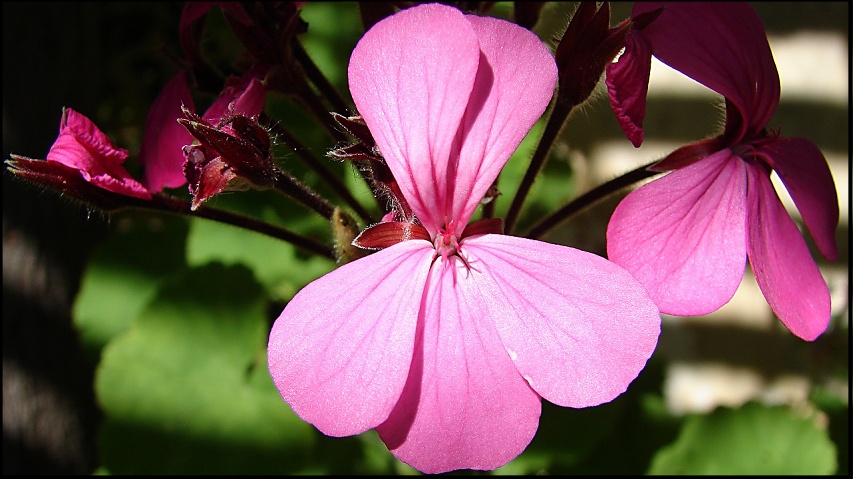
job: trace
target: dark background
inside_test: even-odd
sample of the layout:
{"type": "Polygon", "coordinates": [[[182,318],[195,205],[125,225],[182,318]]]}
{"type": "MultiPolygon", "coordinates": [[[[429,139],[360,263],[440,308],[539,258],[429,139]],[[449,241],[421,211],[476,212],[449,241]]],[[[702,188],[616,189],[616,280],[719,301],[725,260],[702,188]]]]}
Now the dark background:
{"type": "MultiPolygon", "coordinates": [[[[92,389],[95,361],[80,350],[69,312],[90,250],[110,231],[112,219],[39,188],[17,181],[4,171],[3,180],[3,474],[91,474],[98,466],[96,435],[100,417],[92,389]]],[[[3,159],[11,153],[42,159],[57,136],[62,107],[68,106],[85,114],[135,156],[148,107],[174,71],[170,59],[177,55],[177,32],[181,3],[77,3],[3,2],[3,159]]],[[[801,2],[755,4],[770,34],[803,27],[836,31],[849,35],[849,3],[801,2]]],[[[805,127],[800,134],[839,151],[849,151],[849,108],[805,105],[780,107],[780,114],[804,117],[805,124],[819,125],[815,118],[829,119],[834,128],[805,127]]],[[[626,17],[626,5],[614,6],[613,21],[626,17]]],[[[617,134],[612,118],[607,120],[610,128],[617,134]]]]}
{"type": "MultiPolygon", "coordinates": [[[[42,189],[18,181],[5,171],[3,177],[3,474],[91,474],[97,466],[96,432],[100,417],[93,391],[94,360],[80,350],[69,312],[90,250],[110,231],[111,219],[42,189]]],[[[57,135],[63,107],[70,107],[89,117],[120,145],[131,150],[133,157],[148,107],[172,72],[167,51],[177,54],[177,29],[182,3],[81,3],[3,2],[3,159],[11,153],[43,159],[57,135]]]]}

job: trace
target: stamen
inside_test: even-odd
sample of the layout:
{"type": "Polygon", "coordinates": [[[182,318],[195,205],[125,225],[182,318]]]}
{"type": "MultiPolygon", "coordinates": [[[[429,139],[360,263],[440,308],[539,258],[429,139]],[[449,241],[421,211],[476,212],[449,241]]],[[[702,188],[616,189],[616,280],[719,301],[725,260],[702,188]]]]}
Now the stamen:
{"type": "Polygon", "coordinates": [[[433,260],[437,259],[440,254],[443,261],[447,261],[453,256],[458,257],[463,263],[469,272],[473,269],[467,258],[462,251],[462,246],[460,242],[459,234],[454,232],[453,221],[449,221],[439,232],[434,241],[434,246],[436,250],[433,260]]]}

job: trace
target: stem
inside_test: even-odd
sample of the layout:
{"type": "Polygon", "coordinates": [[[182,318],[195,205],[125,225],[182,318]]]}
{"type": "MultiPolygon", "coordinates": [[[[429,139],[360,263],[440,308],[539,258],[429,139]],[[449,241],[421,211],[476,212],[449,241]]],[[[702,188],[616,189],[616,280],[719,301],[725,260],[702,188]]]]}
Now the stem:
{"type": "Polygon", "coordinates": [[[656,171],[651,171],[647,168],[660,160],[639,167],[612,180],[602,184],[570,202],[532,227],[524,236],[533,239],[537,239],[550,230],[571,216],[609,195],[632,184],[660,173],[656,171]]]}
{"type": "Polygon", "coordinates": [[[203,218],[253,231],[288,242],[309,252],[334,260],[335,256],[333,249],[316,241],[265,222],[260,221],[253,218],[203,205],[193,211],[189,202],[162,194],[158,194],[153,196],[151,201],[138,200],[133,202],[133,207],[203,218]]]}
{"type": "MultiPolygon", "coordinates": [[[[319,68],[298,40],[294,38],[291,43],[293,54],[302,67],[311,82],[328,102],[332,110],[342,114],[353,110],[346,101],[319,68]]],[[[330,121],[331,117],[320,99],[309,86],[299,97],[305,106],[315,114],[333,138],[340,143],[347,142],[346,136],[338,130],[336,125],[330,121]]],[[[372,184],[369,177],[359,168],[359,173],[368,185],[372,184]]]]}
{"type": "Polygon", "coordinates": [[[308,186],[300,182],[285,172],[276,169],[276,176],[274,182],[275,189],[287,195],[318,213],[328,220],[331,221],[335,206],[308,186]]]}
{"type": "Polygon", "coordinates": [[[348,104],[341,96],[339,92],[326,77],[307,53],[304,48],[298,40],[294,38],[291,45],[295,57],[301,64],[307,76],[320,92],[329,102],[333,110],[343,114],[349,110],[348,104]]]}
{"type": "Polygon", "coordinates": [[[372,223],[372,219],[370,213],[354,198],[349,190],[339,178],[323,163],[315,156],[291,134],[279,125],[278,122],[267,122],[272,125],[271,129],[274,134],[279,137],[297,153],[312,169],[318,173],[323,180],[327,182],[340,198],[344,200],[366,223],[372,223]]]}
{"type": "Polygon", "coordinates": [[[310,87],[306,85],[296,98],[301,102],[303,106],[311,112],[320,122],[333,139],[338,142],[346,142],[347,138],[344,133],[338,130],[331,122],[332,117],[329,113],[329,111],[322,101],[310,87]]]}
{"type": "Polygon", "coordinates": [[[534,181],[544,165],[548,154],[574,105],[561,100],[559,95],[532,158],[531,162],[519,186],[508,211],[505,223],[505,230],[509,235],[514,227],[523,204],[532,186],[534,181]]]}

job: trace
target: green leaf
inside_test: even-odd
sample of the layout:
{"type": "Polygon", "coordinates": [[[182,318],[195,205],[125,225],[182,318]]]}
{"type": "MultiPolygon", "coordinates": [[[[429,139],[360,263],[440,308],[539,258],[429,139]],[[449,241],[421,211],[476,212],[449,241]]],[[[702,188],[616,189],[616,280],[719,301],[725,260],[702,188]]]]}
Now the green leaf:
{"type": "Polygon", "coordinates": [[[326,258],[308,255],[286,242],[257,233],[210,221],[196,219],[191,222],[187,245],[187,261],[192,266],[198,266],[214,262],[221,262],[225,264],[242,264],[253,270],[256,279],[265,286],[270,297],[282,301],[289,300],[300,289],[313,280],[332,270],[335,266],[334,262],[326,258]]]}
{"type": "Polygon", "coordinates": [[[300,37],[306,51],[329,80],[342,94],[344,98],[348,98],[348,91],[346,79],[346,67],[349,62],[349,57],[356,44],[363,32],[358,5],[352,2],[306,2],[301,8],[301,16],[309,25],[308,32],[300,37]],[[341,19],[351,19],[355,21],[341,21],[341,19]]]}
{"type": "Polygon", "coordinates": [[[73,307],[73,319],[84,348],[93,357],[98,357],[102,348],[115,336],[125,330],[151,298],[164,279],[185,267],[185,240],[187,232],[186,220],[169,216],[154,216],[147,214],[128,214],[116,220],[116,230],[93,254],[82,279],[81,285],[73,307]]]}
{"type": "Polygon", "coordinates": [[[720,408],[710,414],[692,416],[686,420],[678,438],[675,442],[659,451],[650,467],[649,474],[668,474],[759,475],[834,474],[836,467],[836,450],[828,436],[827,429],[818,422],[818,416],[813,414],[807,417],[785,406],[768,407],[757,403],[749,403],[738,409],[720,408]]]}
{"type": "Polygon", "coordinates": [[[314,428],[299,419],[282,400],[268,373],[266,361],[266,345],[268,336],[267,303],[263,290],[246,267],[212,264],[191,270],[165,284],[128,330],[106,346],[96,377],[96,394],[106,416],[100,439],[103,467],[114,474],[247,473],[291,473],[305,468],[309,451],[317,436],[314,428]]]}

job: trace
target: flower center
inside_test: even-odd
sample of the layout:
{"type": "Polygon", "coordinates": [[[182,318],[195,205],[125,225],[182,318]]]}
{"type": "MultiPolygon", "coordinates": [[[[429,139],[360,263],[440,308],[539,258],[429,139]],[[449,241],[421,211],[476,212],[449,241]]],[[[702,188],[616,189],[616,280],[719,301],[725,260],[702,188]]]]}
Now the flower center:
{"type": "Polygon", "coordinates": [[[737,156],[748,162],[763,167],[769,172],[775,165],[768,163],[767,159],[757,154],[759,149],[770,143],[778,141],[780,134],[780,129],[766,129],[763,134],[759,134],[748,142],[735,145],[731,147],[733,153],[737,156]]]}
{"type": "Polygon", "coordinates": [[[454,234],[442,230],[436,237],[434,241],[434,246],[436,250],[435,256],[440,256],[445,260],[454,255],[458,255],[460,247],[458,236],[454,234]]]}
{"type": "MultiPolygon", "coordinates": [[[[466,237],[473,234],[485,232],[485,230],[481,231],[483,222],[477,222],[473,225],[481,224],[481,227],[475,227],[472,233],[469,229],[470,225],[464,229],[457,227],[458,223],[453,219],[443,226],[436,235],[433,241],[435,252],[433,258],[433,262],[440,256],[445,263],[451,259],[458,258],[469,272],[474,269],[466,256],[462,250],[462,243],[466,237]]],[[[487,224],[493,223],[490,219],[487,224]]]]}

